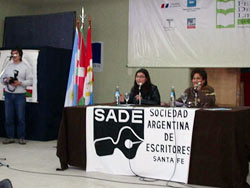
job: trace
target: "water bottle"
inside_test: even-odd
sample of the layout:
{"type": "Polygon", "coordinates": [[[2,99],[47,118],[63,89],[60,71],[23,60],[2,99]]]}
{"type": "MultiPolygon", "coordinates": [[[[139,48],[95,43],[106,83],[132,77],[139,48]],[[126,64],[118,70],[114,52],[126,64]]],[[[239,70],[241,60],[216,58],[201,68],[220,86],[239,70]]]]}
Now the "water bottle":
{"type": "Polygon", "coordinates": [[[171,107],[175,107],[176,105],[176,98],[174,86],[171,87],[170,98],[170,105],[171,107]]]}
{"type": "Polygon", "coordinates": [[[120,95],[119,86],[116,86],[115,95],[115,101],[116,105],[120,105],[120,95]]]}

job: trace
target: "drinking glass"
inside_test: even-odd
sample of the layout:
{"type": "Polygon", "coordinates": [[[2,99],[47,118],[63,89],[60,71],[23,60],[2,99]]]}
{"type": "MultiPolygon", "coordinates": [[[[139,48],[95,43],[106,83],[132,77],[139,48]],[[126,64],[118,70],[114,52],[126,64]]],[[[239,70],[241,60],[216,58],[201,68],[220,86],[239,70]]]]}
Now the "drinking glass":
{"type": "Polygon", "coordinates": [[[187,97],[188,97],[187,93],[183,93],[182,92],[181,97],[183,104],[183,106],[186,106],[187,97]]]}
{"type": "Polygon", "coordinates": [[[124,95],[126,103],[127,106],[129,99],[129,93],[126,92],[124,95]]]}

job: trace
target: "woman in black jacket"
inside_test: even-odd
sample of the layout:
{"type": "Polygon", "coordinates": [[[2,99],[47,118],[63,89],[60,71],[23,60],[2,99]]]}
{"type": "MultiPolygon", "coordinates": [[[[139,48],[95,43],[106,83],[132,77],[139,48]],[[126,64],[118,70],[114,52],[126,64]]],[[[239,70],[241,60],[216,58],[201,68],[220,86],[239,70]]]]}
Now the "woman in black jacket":
{"type": "MultiPolygon", "coordinates": [[[[160,105],[161,100],[160,99],[160,95],[157,86],[152,84],[151,81],[149,74],[147,70],[142,68],[143,69],[140,69],[136,72],[135,77],[134,85],[131,90],[128,103],[131,104],[140,104],[140,101],[142,105],[160,105]]],[[[125,97],[121,96],[121,102],[124,102],[124,98],[125,97]]]]}

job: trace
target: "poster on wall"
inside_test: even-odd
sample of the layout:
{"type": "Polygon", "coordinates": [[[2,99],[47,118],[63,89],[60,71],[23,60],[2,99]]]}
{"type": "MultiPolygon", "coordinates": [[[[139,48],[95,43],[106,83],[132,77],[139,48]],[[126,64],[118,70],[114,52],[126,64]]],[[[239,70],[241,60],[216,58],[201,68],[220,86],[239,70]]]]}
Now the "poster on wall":
{"type": "Polygon", "coordinates": [[[250,67],[250,54],[248,50],[250,46],[250,0],[214,0],[212,1],[204,0],[129,0],[129,19],[128,50],[128,66],[131,67],[238,67],[250,67]]]}
{"type": "MultiPolygon", "coordinates": [[[[28,86],[26,89],[26,101],[29,102],[38,102],[37,99],[37,63],[39,52],[39,50],[23,50],[23,52],[22,63],[26,63],[30,68],[32,72],[33,80],[32,86],[28,86]]],[[[0,70],[1,74],[10,63],[14,63],[13,62],[10,57],[11,53],[11,50],[0,50],[0,70]]],[[[1,82],[0,85],[0,100],[4,100],[4,86],[1,82]]]]}
{"type": "Polygon", "coordinates": [[[95,107],[87,107],[87,145],[87,171],[93,171],[121,175],[134,175],[151,178],[174,181],[187,183],[188,179],[189,167],[191,151],[191,144],[195,111],[197,109],[174,108],[152,107],[113,107],[97,106],[95,107]]]}
{"type": "Polygon", "coordinates": [[[104,67],[103,61],[104,63],[103,58],[103,42],[99,42],[95,41],[97,42],[92,42],[92,46],[93,60],[93,64],[94,72],[103,72],[103,65],[104,67]]]}

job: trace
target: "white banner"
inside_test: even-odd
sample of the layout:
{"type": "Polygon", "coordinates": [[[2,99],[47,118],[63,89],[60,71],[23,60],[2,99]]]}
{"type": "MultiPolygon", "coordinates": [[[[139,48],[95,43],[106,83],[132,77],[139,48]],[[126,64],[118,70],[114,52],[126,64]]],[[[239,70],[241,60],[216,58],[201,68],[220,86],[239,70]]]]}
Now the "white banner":
{"type": "Polygon", "coordinates": [[[118,107],[97,106],[93,107],[87,107],[87,157],[87,171],[95,171],[114,174],[125,175],[136,175],[144,177],[168,180],[187,183],[188,179],[189,165],[191,150],[191,144],[194,118],[196,109],[178,108],[148,107],[143,108],[135,107],[118,107]]]}
{"type": "Polygon", "coordinates": [[[129,30],[128,53],[128,66],[131,67],[250,67],[250,55],[249,51],[250,47],[250,0],[177,0],[129,0],[129,30]]]}
{"type": "MultiPolygon", "coordinates": [[[[32,72],[33,78],[33,82],[32,86],[28,86],[26,89],[26,101],[29,102],[37,102],[37,61],[39,53],[39,50],[23,50],[22,49],[23,53],[22,61],[30,66],[32,72]]],[[[4,70],[7,65],[11,62],[10,58],[11,52],[11,50],[0,50],[0,73],[4,70]]],[[[3,96],[4,88],[4,84],[3,86],[0,82],[0,100],[4,100],[4,94],[3,96]]]]}

